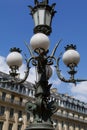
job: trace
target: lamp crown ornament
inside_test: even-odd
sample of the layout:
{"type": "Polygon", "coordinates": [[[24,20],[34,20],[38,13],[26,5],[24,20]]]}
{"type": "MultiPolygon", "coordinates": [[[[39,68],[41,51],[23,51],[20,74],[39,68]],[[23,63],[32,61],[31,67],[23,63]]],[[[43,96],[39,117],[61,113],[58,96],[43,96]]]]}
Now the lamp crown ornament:
{"type": "Polygon", "coordinates": [[[77,50],[76,49],[76,45],[70,44],[69,44],[65,46],[65,51],[71,49],[77,50]]]}
{"type": "Polygon", "coordinates": [[[10,52],[17,52],[21,53],[23,51],[19,49],[21,48],[12,47],[14,48],[10,48],[10,52]]]}

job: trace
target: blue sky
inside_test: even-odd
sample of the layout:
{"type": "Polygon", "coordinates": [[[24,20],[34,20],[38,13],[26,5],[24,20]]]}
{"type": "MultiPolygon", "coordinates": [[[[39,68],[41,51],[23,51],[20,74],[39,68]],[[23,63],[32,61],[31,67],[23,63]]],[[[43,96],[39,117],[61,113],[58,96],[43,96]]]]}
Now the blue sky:
{"type": "MultiPolygon", "coordinates": [[[[64,50],[64,46],[71,43],[76,44],[77,48],[77,49],[80,54],[81,59],[77,69],[78,69],[78,72],[76,76],[78,78],[86,78],[87,80],[87,63],[86,59],[87,55],[87,0],[50,0],[50,4],[56,2],[56,6],[55,9],[57,12],[54,18],[53,17],[52,28],[52,33],[49,38],[51,43],[50,44],[50,51],[52,51],[52,49],[58,41],[58,40],[62,38],[63,40],[60,45],[56,53],[56,58],[62,50],[63,52],[64,50]]],[[[0,70],[5,72],[8,71],[7,67],[5,63],[5,58],[8,54],[11,47],[19,47],[23,50],[22,52],[27,54],[28,56],[28,52],[24,44],[24,41],[29,42],[33,34],[33,30],[34,24],[32,17],[29,14],[29,10],[27,6],[30,5],[34,6],[33,5],[33,0],[0,0],[0,57],[0,70]]],[[[87,96],[87,82],[83,83],[79,83],[76,87],[73,87],[73,85],[64,83],[61,83],[58,79],[55,73],[55,71],[53,71],[53,75],[50,82],[54,83],[53,84],[53,87],[57,87],[59,92],[62,93],[67,93],[72,96],[86,102],[87,96]]],[[[62,73],[65,77],[67,75],[66,71],[67,71],[66,65],[65,67],[61,61],[60,69],[61,67],[62,73]]],[[[21,70],[22,71],[23,71],[25,65],[24,64],[21,70]]],[[[32,73],[34,73],[32,68],[32,73]]]]}

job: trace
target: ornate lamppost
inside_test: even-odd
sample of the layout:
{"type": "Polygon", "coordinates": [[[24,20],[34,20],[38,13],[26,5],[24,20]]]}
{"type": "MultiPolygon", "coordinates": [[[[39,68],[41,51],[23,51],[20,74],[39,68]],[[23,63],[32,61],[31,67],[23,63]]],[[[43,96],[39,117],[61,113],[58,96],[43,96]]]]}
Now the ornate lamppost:
{"type": "Polygon", "coordinates": [[[61,58],[61,55],[57,58],[54,56],[57,49],[61,41],[61,39],[56,45],[51,54],[49,56],[49,47],[50,41],[48,37],[50,34],[52,30],[51,27],[52,19],[54,15],[56,12],[54,9],[54,8],[56,4],[54,2],[50,7],[49,2],[49,0],[44,0],[41,2],[40,2],[37,0],[35,0],[35,7],[29,6],[31,13],[30,13],[32,16],[34,20],[35,24],[34,33],[35,33],[32,37],[30,41],[30,45],[26,45],[29,51],[30,55],[30,57],[26,59],[26,70],[24,78],[22,79],[17,78],[19,74],[18,71],[19,68],[22,64],[22,59],[21,52],[19,48],[13,48],[10,50],[10,54],[7,57],[7,63],[9,66],[11,70],[10,71],[10,76],[9,80],[1,80],[0,82],[6,83],[4,82],[9,82],[12,84],[20,84],[24,82],[27,78],[29,73],[31,63],[36,69],[36,73],[37,79],[34,86],[35,90],[35,100],[26,104],[26,109],[27,111],[32,113],[33,117],[33,122],[29,124],[29,126],[25,129],[28,130],[38,130],[36,129],[43,130],[53,130],[53,123],[51,118],[53,114],[57,111],[58,107],[56,101],[50,101],[50,89],[52,85],[48,81],[52,74],[52,70],[50,66],[54,64],[55,62],[55,66],[58,77],[61,81],[66,82],[72,83],[76,84],[76,82],[87,81],[87,80],[81,79],[75,79],[75,77],[74,77],[77,71],[75,69],[78,63],[79,63],[80,57],[79,53],[76,50],[76,46],[72,44],[66,46],[65,48],[65,52],[63,55],[63,60],[66,66],[70,69],[68,73],[70,74],[70,78],[68,79],[62,76],[59,66],[59,62],[61,58]]]}

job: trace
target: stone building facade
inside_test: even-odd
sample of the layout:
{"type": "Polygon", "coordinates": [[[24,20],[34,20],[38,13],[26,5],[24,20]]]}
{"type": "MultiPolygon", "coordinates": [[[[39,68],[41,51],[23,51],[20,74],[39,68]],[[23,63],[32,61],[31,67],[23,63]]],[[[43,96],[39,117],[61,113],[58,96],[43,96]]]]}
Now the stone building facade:
{"type": "MultiPolygon", "coordinates": [[[[17,85],[12,85],[8,83],[0,83],[0,130],[24,130],[29,123],[33,120],[29,113],[27,113],[25,109],[25,105],[27,101],[33,101],[34,99],[34,88],[32,84],[28,82],[23,83],[25,84],[17,85]]],[[[51,92],[51,96],[50,100],[56,100],[56,101],[58,104],[58,110],[53,116],[53,124],[56,130],[87,130],[87,104],[65,94],[60,94],[55,90],[57,89],[52,89],[51,92]]],[[[7,74],[1,73],[0,74],[0,80],[8,79],[9,77],[7,74]]]]}

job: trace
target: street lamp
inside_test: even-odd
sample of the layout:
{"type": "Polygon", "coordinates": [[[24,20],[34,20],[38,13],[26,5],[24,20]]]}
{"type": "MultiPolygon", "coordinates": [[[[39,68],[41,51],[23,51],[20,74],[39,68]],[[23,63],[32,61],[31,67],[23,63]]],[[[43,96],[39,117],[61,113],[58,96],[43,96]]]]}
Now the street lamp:
{"type": "Polygon", "coordinates": [[[14,77],[18,75],[17,72],[17,71],[22,64],[22,62],[23,58],[22,60],[21,50],[18,48],[11,48],[10,51],[11,53],[7,56],[6,61],[10,69],[11,69],[10,74],[10,75],[14,77]]]}
{"type": "Polygon", "coordinates": [[[30,101],[26,103],[26,108],[27,112],[31,112],[33,116],[33,122],[29,124],[29,126],[25,129],[28,130],[38,130],[36,129],[43,130],[53,130],[53,123],[51,119],[52,115],[57,111],[58,107],[57,103],[54,99],[54,101],[50,101],[50,89],[52,85],[48,81],[52,74],[51,64],[52,66],[55,62],[55,65],[56,71],[59,79],[64,82],[77,84],[75,83],[78,82],[87,81],[87,80],[81,79],[75,79],[75,77],[74,77],[77,71],[75,69],[80,60],[80,56],[78,52],[76,50],[76,46],[72,44],[66,46],[65,48],[65,52],[63,55],[63,61],[68,68],[70,69],[68,73],[70,74],[70,78],[68,79],[62,76],[59,66],[59,62],[61,58],[61,56],[60,54],[58,58],[55,58],[55,53],[61,41],[61,40],[57,43],[51,54],[49,56],[49,47],[50,41],[48,36],[51,32],[51,25],[52,19],[56,11],[54,11],[55,3],[50,6],[49,4],[48,6],[49,1],[48,0],[44,0],[41,2],[35,0],[35,7],[29,6],[30,10],[31,10],[31,14],[34,20],[35,24],[34,32],[35,34],[31,37],[30,44],[29,46],[27,43],[25,43],[29,51],[30,55],[30,57],[29,58],[25,58],[26,64],[26,70],[25,75],[23,79],[19,79],[18,74],[19,76],[18,70],[21,65],[22,65],[22,61],[21,50],[18,48],[13,48],[10,50],[10,54],[7,57],[7,64],[9,65],[10,71],[10,76],[11,76],[9,80],[1,80],[0,82],[6,83],[4,82],[9,82],[12,84],[19,84],[23,83],[27,78],[29,73],[30,67],[31,69],[30,65],[33,65],[36,69],[36,73],[35,73],[37,77],[36,81],[34,85],[35,91],[35,100],[30,102],[30,101]]]}
{"type": "Polygon", "coordinates": [[[61,58],[61,57],[60,55],[57,60],[55,57],[56,65],[55,66],[58,77],[61,81],[68,83],[74,83],[76,85],[77,82],[87,81],[87,79],[75,79],[75,75],[77,72],[75,68],[76,68],[80,60],[80,54],[79,54],[77,50],[76,52],[76,45],[70,44],[71,45],[67,45],[65,48],[65,52],[62,57],[62,59],[64,63],[70,70],[69,69],[68,73],[70,76],[69,80],[68,78],[67,80],[66,78],[62,76],[61,71],[59,66],[59,62],[61,58]]]}

